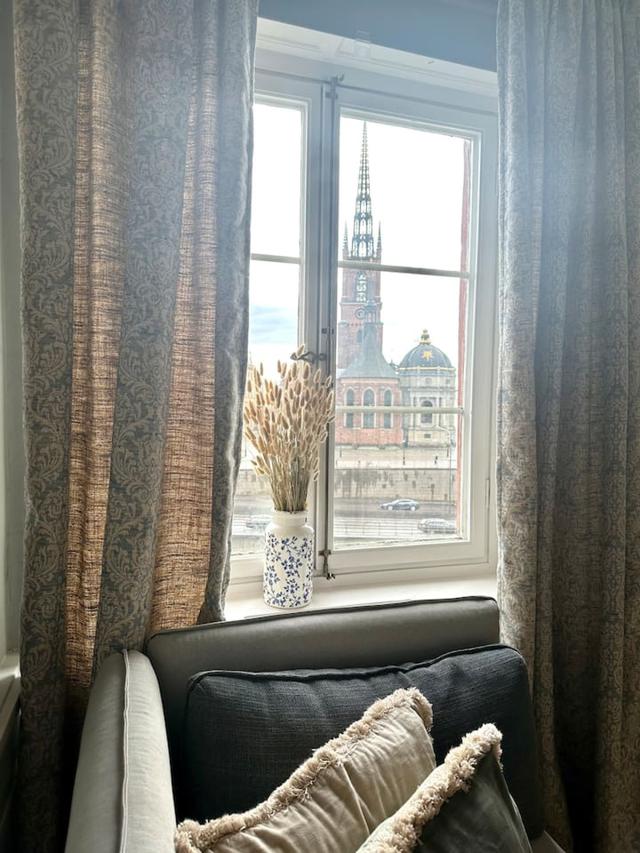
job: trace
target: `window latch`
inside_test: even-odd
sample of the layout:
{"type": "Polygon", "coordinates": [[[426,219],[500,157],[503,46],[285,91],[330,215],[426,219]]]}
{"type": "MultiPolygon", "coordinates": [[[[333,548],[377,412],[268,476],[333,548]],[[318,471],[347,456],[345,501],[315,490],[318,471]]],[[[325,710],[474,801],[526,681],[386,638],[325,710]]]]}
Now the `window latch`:
{"type": "Polygon", "coordinates": [[[332,552],[330,549],[326,548],[318,552],[319,556],[323,558],[323,575],[326,579],[331,580],[335,579],[335,575],[331,571],[329,565],[329,558],[332,552]]]}
{"type": "Polygon", "coordinates": [[[307,362],[310,364],[315,364],[326,361],[326,354],[322,353],[316,353],[312,351],[306,351],[298,355],[295,351],[290,357],[292,361],[302,361],[307,362]]]}

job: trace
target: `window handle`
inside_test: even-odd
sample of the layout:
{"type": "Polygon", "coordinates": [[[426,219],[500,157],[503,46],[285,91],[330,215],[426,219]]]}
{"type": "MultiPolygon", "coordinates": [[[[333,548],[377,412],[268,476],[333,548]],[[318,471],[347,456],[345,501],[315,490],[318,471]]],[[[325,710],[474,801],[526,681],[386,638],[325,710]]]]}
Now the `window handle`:
{"type": "Polygon", "coordinates": [[[316,353],[312,351],[305,351],[300,354],[296,352],[292,353],[290,357],[293,361],[304,361],[310,364],[316,364],[320,362],[326,361],[326,354],[322,353],[316,353]]]}

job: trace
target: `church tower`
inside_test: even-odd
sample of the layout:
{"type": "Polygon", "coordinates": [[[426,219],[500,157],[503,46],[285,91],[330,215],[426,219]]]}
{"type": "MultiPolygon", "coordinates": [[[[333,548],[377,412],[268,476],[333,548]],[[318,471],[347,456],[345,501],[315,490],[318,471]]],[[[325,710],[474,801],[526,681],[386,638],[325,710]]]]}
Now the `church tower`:
{"type": "MultiPolygon", "coordinates": [[[[381,353],[382,347],[383,325],[381,321],[380,272],[344,269],[340,302],[340,316],[338,327],[337,368],[343,371],[359,356],[364,338],[365,326],[371,326],[366,337],[373,336],[381,353]]],[[[342,250],[343,260],[380,261],[382,249],[380,225],[376,246],[374,239],[366,122],[364,121],[352,236],[350,243],[346,222],[342,250]]]]}

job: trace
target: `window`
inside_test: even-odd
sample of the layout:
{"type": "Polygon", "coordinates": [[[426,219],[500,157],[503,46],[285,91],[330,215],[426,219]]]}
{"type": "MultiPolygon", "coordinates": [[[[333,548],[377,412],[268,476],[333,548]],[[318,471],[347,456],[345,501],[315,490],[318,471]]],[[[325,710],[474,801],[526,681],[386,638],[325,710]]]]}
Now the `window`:
{"type": "MultiPolygon", "coordinates": [[[[429,425],[433,423],[433,415],[430,413],[426,414],[421,414],[420,418],[421,424],[429,424],[429,425]]],[[[422,399],[420,402],[421,407],[433,407],[433,403],[426,399],[422,399]]],[[[442,402],[439,404],[442,405],[442,402]]]]}
{"type": "MultiPolygon", "coordinates": [[[[299,345],[299,305],[301,294],[301,277],[305,259],[302,239],[303,211],[305,107],[289,100],[258,99],[254,108],[254,146],[251,238],[253,250],[250,271],[249,361],[257,364],[262,362],[269,373],[275,374],[277,360],[288,357],[299,345]],[[276,133],[280,144],[275,149],[270,141],[276,133]],[[286,194],[280,191],[283,184],[288,188],[286,194]]],[[[243,442],[238,478],[233,523],[233,551],[236,555],[256,553],[260,548],[271,507],[271,501],[267,485],[262,478],[256,477],[251,462],[252,448],[243,442]]]]}
{"type": "MultiPolygon", "coordinates": [[[[375,425],[375,415],[372,413],[363,413],[363,429],[373,429],[375,425]]],[[[363,405],[366,407],[374,406],[375,402],[375,396],[372,389],[367,389],[364,394],[363,399],[363,405]]]]}
{"type": "MultiPolygon", "coordinates": [[[[383,429],[393,429],[393,416],[388,413],[384,413],[383,420],[383,429]]],[[[387,407],[392,405],[392,393],[388,388],[384,393],[383,401],[383,405],[387,407]]]]}
{"type": "Polygon", "coordinates": [[[356,301],[358,302],[367,303],[367,295],[368,289],[367,278],[366,274],[362,272],[358,274],[356,281],[356,301]]]}
{"type": "MultiPolygon", "coordinates": [[[[353,406],[355,403],[355,394],[353,389],[348,389],[345,396],[345,402],[347,406],[353,406]]],[[[352,429],[354,426],[354,416],[352,412],[347,412],[345,416],[345,427],[352,429]]]]}
{"type": "MultiPolygon", "coordinates": [[[[445,74],[447,89],[435,88],[422,78],[423,60],[404,55],[409,71],[396,78],[380,72],[393,64],[344,59],[345,65],[336,66],[334,37],[313,34],[334,51],[326,66],[273,50],[279,39],[270,37],[270,51],[257,54],[253,188],[249,358],[270,370],[304,341],[311,360],[332,373],[336,388],[336,419],[323,459],[321,476],[310,502],[310,519],[316,530],[319,572],[366,572],[378,570],[488,565],[492,552],[490,484],[492,467],[491,403],[494,372],[496,106],[492,86],[470,96],[462,70],[457,83],[445,74]],[[446,538],[417,523],[431,518],[446,519],[446,538]],[[397,499],[417,508],[410,512],[385,512],[380,505],[397,499]]],[[[241,462],[233,526],[234,575],[258,573],[271,503],[266,485],[252,474],[250,449],[245,446],[241,462]]],[[[286,53],[298,36],[294,28],[279,42],[286,53]]]]}

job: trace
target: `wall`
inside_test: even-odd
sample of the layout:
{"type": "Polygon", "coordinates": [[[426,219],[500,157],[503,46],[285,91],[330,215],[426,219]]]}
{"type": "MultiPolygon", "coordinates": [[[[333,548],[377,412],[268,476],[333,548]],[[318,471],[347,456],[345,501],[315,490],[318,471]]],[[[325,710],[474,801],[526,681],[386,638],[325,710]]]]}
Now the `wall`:
{"type": "Polygon", "coordinates": [[[0,596],[0,618],[2,650],[17,648],[20,600],[22,579],[24,500],[24,459],[22,429],[21,346],[20,325],[19,250],[18,167],[15,109],[12,34],[12,0],[4,0],[0,5],[0,105],[2,120],[0,139],[0,596]]]}
{"type": "Polygon", "coordinates": [[[367,33],[373,43],[430,57],[490,70],[496,70],[495,28],[497,0],[321,0],[305,0],[261,0],[259,14],[266,18],[352,38],[359,33],[367,33]]]}
{"type": "MultiPolygon", "coordinates": [[[[399,498],[412,498],[423,502],[436,504],[449,503],[450,497],[455,494],[456,470],[448,468],[448,460],[443,458],[438,467],[427,468],[423,467],[415,468],[411,467],[388,469],[373,467],[348,467],[337,468],[335,474],[335,494],[337,498],[351,498],[371,501],[373,508],[377,508],[378,503],[399,498]]],[[[261,497],[267,495],[264,480],[251,469],[244,469],[239,472],[238,491],[240,495],[261,497]]],[[[440,509],[436,505],[432,509],[440,509]]]]}

